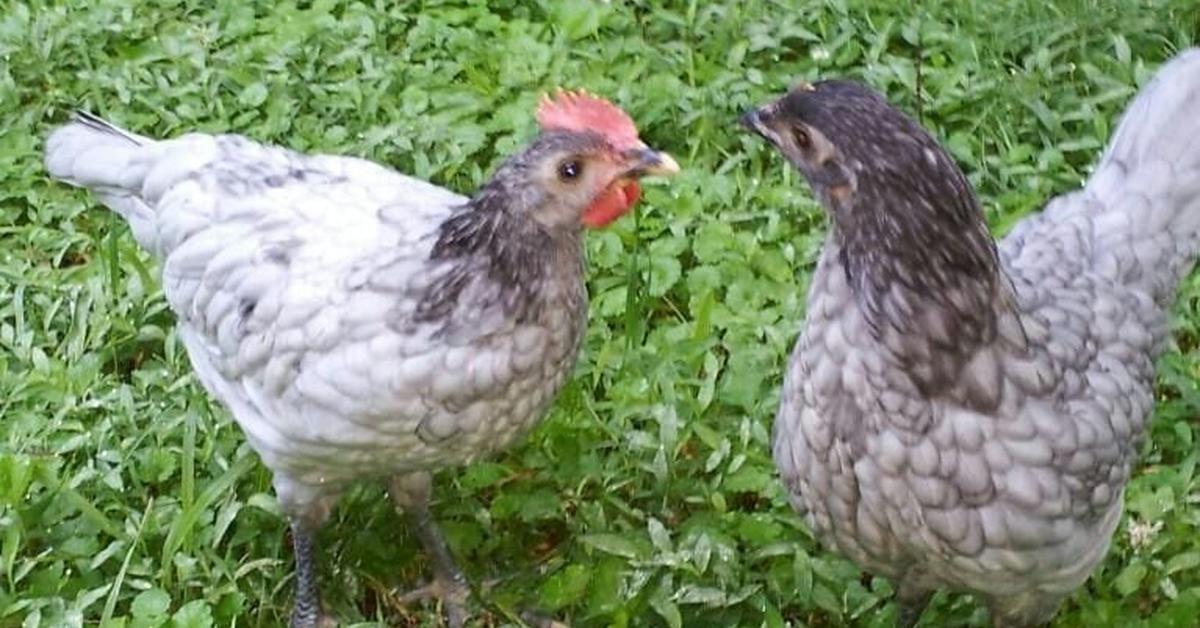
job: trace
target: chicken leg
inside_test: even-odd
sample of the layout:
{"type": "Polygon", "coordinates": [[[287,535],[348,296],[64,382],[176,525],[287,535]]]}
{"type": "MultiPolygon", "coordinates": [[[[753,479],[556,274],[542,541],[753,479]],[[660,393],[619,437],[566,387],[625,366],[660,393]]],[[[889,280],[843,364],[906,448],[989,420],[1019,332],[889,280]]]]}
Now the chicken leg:
{"type": "Polygon", "coordinates": [[[292,531],[295,559],[296,597],[290,620],[290,628],[316,628],[322,624],[321,604],[316,571],[316,531],[299,520],[293,520],[292,531]]]}
{"type": "Polygon", "coordinates": [[[932,596],[933,591],[922,589],[917,589],[902,582],[896,595],[896,601],[899,607],[899,616],[896,624],[898,628],[912,628],[916,626],[932,596]]]}
{"type": "Polygon", "coordinates": [[[434,579],[432,583],[403,595],[397,600],[402,604],[433,598],[439,599],[443,605],[450,628],[463,628],[466,618],[465,605],[470,593],[466,578],[458,567],[430,511],[430,499],[432,488],[432,478],[429,472],[422,471],[393,477],[389,485],[389,492],[396,506],[406,513],[421,543],[433,561],[434,579]]]}
{"type": "Polygon", "coordinates": [[[273,480],[278,500],[289,521],[292,534],[295,566],[296,596],[288,628],[323,628],[334,625],[332,619],[323,614],[320,594],[317,579],[317,534],[329,517],[340,495],[340,486],[326,485],[315,486],[299,481],[285,473],[276,473],[273,480]]]}

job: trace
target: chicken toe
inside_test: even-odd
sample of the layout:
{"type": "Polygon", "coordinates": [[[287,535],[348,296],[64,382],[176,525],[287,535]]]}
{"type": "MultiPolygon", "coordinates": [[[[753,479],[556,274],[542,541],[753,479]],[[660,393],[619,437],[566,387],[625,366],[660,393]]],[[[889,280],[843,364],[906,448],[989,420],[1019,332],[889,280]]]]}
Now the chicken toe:
{"type": "Polygon", "coordinates": [[[396,596],[393,601],[400,607],[423,601],[436,600],[441,601],[447,620],[447,625],[451,628],[460,628],[464,626],[467,616],[465,604],[469,596],[469,590],[465,582],[451,582],[435,578],[433,582],[396,596]]]}

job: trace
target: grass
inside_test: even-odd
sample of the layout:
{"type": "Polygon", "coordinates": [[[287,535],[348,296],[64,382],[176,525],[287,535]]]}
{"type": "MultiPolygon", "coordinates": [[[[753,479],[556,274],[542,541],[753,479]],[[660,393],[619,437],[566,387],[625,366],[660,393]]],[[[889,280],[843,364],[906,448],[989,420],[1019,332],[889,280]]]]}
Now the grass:
{"type": "MultiPolygon", "coordinates": [[[[768,441],[781,370],[801,319],[808,276],[823,233],[823,215],[782,160],[733,125],[736,114],[802,78],[849,76],[867,80],[946,140],[979,190],[990,220],[999,231],[1084,179],[1130,95],[1166,57],[1200,38],[1200,19],[1191,0],[1008,0],[886,5],[862,0],[819,2],[522,2],[269,2],[174,0],[14,1],[0,15],[0,531],[0,626],[277,626],[291,603],[291,553],[266,472],[224,412],[201,392],[177,339],[149,257],[137,249],[123,224],[88,197],[47,181],[39,159],[43,137],[72,108],[85,107],[147,134],[232,130],[299,149],[363,155],[457,190],[469,191],[533,132],[532,109],[539,92],[561,85],[603,93],[631,111],[650,143],[676,154],[687,172],[647,191],[639,213],[589,237],[592,319],[579,372],[542,426],[518,449],[465,470],[440,474],[435,510],[473,581],[501,578],[476,607],[483,625],[512,624],[516,607],[532,603],[579,626],[889,626],[896,616],[889,585],[817,545],[788,506],[769,460],[768,441]]],[[[1200,484],[1196,471],[1200,430],[1200,277],[1185,282],[1176,312],[1178,347],[1161,361],[1157,418],[1127,494],[1127,512],[1103,568],[1061,609],[1055,625],[1190,626],[1200,611],[1200,484]]],[[[427,576],[427,559],[377,486],[363,485],[348,495],[323,533],[322,578],[333,612],[349,625],[441,625],[431,609],[393,610],[387,595],[427,576]]],[[[967,597],[941,594],[926,615],[926,626],[983,626],[984,611],[967,597]]]]}

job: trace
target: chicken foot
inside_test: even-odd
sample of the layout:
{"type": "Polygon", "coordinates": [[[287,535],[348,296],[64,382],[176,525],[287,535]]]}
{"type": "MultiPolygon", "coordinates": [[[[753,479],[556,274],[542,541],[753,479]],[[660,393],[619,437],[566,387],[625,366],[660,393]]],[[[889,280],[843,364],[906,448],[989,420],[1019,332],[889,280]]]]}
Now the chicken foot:
{"type": "Polygon", "coordinates": [[[397,602],[403,605],[422,600],[437,599],[442,602],[450,628],[463,628],[466,618],[465,605],[470,593],[466,578],[458,567],[441,532],[433,518],[430,508],[432,481],[430,473],[422,471],[393,477],[389,485],[389,492],[395,504],[407,514],[419,540],[433,561],[434,579],[432,583],[397,597],[397,602]]]}
{"type": "MultiPolygon", "coordinates": [[[[470,589],[466,578],[458,567],[432,515],[429,504],[432,490],[432,476],[427,472],[418,472],[394,477],[389,484],[389,492],[395,504],[406,513],[422,545],[432,558],[434,574],[433,582],[394,597],[394,602],[399,606],[405,606],[417,602],[437,599],[441,601],[447,616],[447,623],[450,628],[463,628],[467,617],[465,605],[470,595],[470,589]]],[[[520,614],[521,621],[533,628],[569,628],[566,624],[533,610],[523,610],[520,614]]],[[[496,581],[489,581],[482,584],[483,591],[490,588],[496,581]]]]}

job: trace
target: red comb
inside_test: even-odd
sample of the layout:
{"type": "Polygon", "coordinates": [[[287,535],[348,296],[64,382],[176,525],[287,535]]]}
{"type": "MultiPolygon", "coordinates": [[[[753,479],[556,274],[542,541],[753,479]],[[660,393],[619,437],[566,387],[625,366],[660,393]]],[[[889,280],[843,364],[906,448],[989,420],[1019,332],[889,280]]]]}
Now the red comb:
{"type": "Polygon", "coordinates": [[[552,100],[548,95],[543,95],[536,113],[536,118],[542,130],[593,131],[601,133],[617,148],[622,149],[633,148],[639,145],[638,132],[633,120],[622,110],[603,98],[591,95],[582,90],[571,92],[560,90],[552,100]]]}

